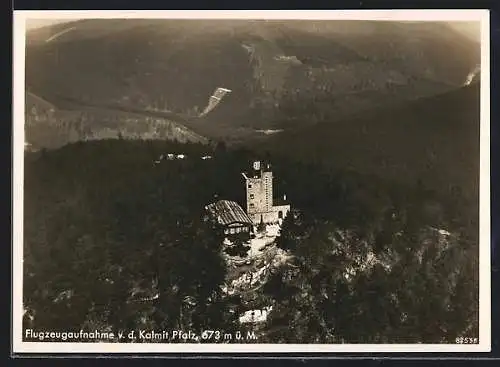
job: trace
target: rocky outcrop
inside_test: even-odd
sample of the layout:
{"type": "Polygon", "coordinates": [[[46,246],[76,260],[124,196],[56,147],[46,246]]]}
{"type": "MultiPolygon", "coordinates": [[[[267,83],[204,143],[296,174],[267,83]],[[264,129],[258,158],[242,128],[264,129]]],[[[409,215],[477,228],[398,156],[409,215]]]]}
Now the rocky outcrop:
{"type": "Polygon", "coordinates": [[[25,141],[29,143],[32,150],[43,148],[56,148],[72,142],[104,139],[158,139],[185,142],[197,142],[206,143],[207,139],[199,135],[182,125],[164,118],[125,112],[101,108],[83,108],[79,110],[61,110],[32,94],[28,94],[26,99],[25,122],[25,141]]]}

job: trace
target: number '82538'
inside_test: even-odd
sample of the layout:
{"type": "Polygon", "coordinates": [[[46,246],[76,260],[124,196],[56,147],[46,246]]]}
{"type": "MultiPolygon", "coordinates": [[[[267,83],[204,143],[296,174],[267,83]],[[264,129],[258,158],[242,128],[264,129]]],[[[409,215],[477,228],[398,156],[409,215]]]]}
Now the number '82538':
{"type": "Polygon", "coordinates": [[[459,344],[478,344],[478,342],[479,342],[477,337],[457,337],[455,340],[456,343],[459,344]]]}

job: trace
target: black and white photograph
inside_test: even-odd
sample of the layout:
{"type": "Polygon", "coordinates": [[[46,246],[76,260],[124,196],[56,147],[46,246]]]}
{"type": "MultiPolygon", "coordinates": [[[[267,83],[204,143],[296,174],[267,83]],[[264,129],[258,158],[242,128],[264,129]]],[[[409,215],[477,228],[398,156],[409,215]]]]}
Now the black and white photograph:
{"type": "Polygon", "coordinates": [[[224,353],[259,352],[490,352],[489,16],[486,10],[292,11],[225,11],[14,11],[13,309],[12,332],[14,352],[224,353]]]}

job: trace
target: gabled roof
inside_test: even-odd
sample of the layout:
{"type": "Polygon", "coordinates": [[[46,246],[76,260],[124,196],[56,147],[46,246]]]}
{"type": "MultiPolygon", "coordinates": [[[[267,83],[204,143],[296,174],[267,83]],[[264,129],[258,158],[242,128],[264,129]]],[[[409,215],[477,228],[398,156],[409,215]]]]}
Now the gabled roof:
{"type": "Polygon", "coordinates": [[[233,201],[221,200],[214,203],[208,204],[205,208],[213,217],[220,224],[225,226],[234,223],[241,223],[250,225],[253,223],[252,221],[241,207],[240,205],[233,201]]]}

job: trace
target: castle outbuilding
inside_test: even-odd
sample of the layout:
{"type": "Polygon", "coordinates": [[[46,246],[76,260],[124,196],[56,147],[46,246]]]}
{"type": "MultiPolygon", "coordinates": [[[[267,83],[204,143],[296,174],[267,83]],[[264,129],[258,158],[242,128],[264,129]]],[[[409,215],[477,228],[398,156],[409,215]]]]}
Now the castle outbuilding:
{"type": "Polygon", "coordinates": [[[251,220],[244,211],[236,202],[227,200],[220,200],[206,206],[205,209],[209,215],[213,222],[223,227],[225,235],[231,235],[241,233],[250,233],[252,230],[252,222],[251,220]]]}
{"type": "Polygon", "coordinates": [[[290,206],[286,201],[286,195],[279,199],[275,199],[273,195],[273,173],[269,164],[263,164],[259,161],[254,161],[251,172],[242,174],[246,182],[246,191],[247,213],[255,226],[262,222],[266,224],[279,223],[284,219],[290,210],[290,206]]]}

